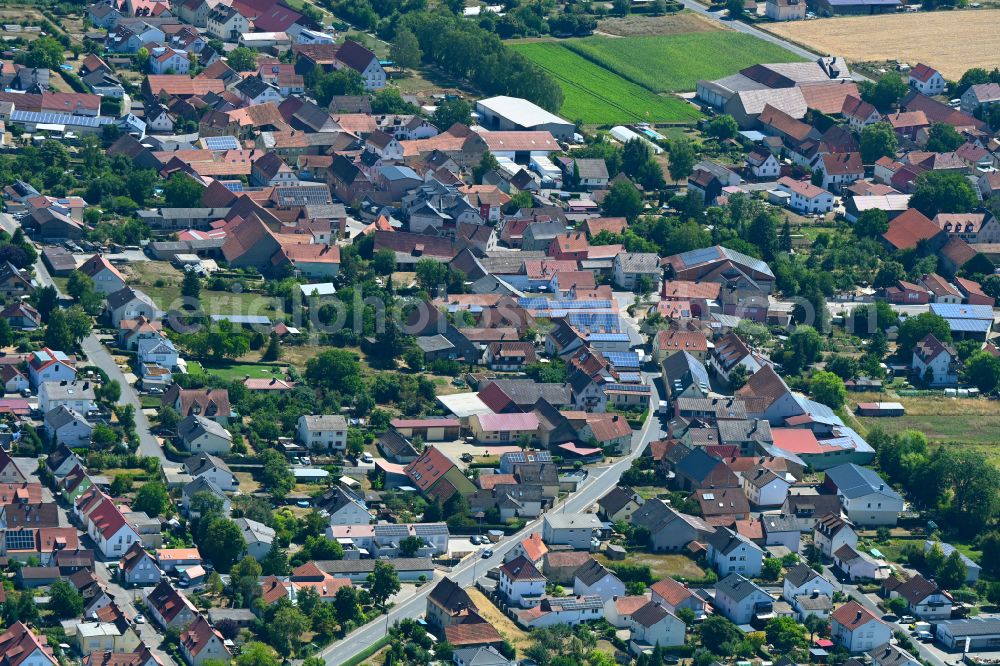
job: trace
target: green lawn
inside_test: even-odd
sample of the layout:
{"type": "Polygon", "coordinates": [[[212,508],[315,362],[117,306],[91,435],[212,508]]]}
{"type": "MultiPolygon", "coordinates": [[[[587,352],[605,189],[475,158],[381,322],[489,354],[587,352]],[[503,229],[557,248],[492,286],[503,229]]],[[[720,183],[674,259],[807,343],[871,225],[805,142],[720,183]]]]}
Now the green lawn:
{"type": "MultiPolygon", "coordinates": [[[[131,276],[129,282],[149,295],[158,307],[166,311],[178,309],[183,305],[181,291],[182,273],[167,262],[159,261],[134,262],[128,268],[131,276]]],[[[205,315],[231,315],[235,314],[267,316],[273,320],[281,319],[285,314],[275,306],[280,305],[280,300],[256,293],[248,292],[212,291],[203,287],[199,299],[201,308],[205,315]]]]}
{"type": "Polygon", "coordinates": [[[609,560],[602,554],[597,554],[596,559],[605,565],[612,564],[647,565],[651,569],[654,579],[658,580],[668,577],[679,579],[702,579],[706,572],[693,560],[682,554],[666,554],[639,552],[630,552],[624,560],[613,561],[609,560]]]}
{"type": "Polygon", "coordinates": [[[207,375],[215,376],[227,381],[244,380],[248,375],[252,378],[282,378],[286,375],[287,365],[281,364],[269,365],[257,364],[219,363],[203,364],[197,361],[189,361],[188,370],[192,376],[207,375]]]}
{"type": "Polygon", "coordinates": [[[701,114],[692,106],[680,98],[658,95],[626,80],[614,72],[587,60],[564,46],[568,42],[536,42],[514,44],[510,46],[533,61],[556,78],[565,95],[560,114],[568,119],[582,121],[586,124],[607,125],[645,121],[654,122],[695,122],[701,114]]]}
{"type": "Polygon", "coordinates": [[[748,35],[731,31],[715,31],[673,35],[620,38],[591,37],[563,41],[566,47],[587,59],[653,92],[678,92],[695,90],[697,81],[701,79],[715,79],[733,74],[750,65],[768,62],[792,62],[802,60],[779,46],[748,35]]]}

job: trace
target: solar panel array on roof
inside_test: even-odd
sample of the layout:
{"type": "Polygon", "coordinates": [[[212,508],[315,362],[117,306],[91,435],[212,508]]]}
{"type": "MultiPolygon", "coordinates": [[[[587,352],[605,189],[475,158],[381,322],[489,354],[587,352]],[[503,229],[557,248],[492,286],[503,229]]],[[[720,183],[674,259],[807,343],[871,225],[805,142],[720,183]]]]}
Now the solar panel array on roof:
{"type": "Polygon", "coordinates": [[[993,319],[993,311],[991,307],[986,305],[954,304],[952,303],[932,303],[930,306],[932,312],[948,319],[993,319]]]}
{"type": "Polygon", "coordinates": [[[721,258],[716,246],[711,247],[694,250],[689,251],[681,254],[680,258],[685,266],[695,265],[714,261],[721,258]]]}
{"type": "Polygon", "coordinates": [[[11,121],[38,124],[49,124],[72,125],[84,127],[98,127],[112,123],[114,119],[103,116],[92,117],[46,112],[21,111],[16,110],[11,113],[11,121]]]}
{"type": "Polygon", "coordinates": [[[552,458],[551,453],[543,451],[535,451],[526,453],[521,451],[504,453],[504,460],[509,463],[513,464],[526,463],[532,463],[551,462],[552,458]]]}
{"type": "Polygon", "coordinates": [[[629,341],[629,336],[625,333],[591,333],[586,336],[589,342],[612,342],[629,341]]]}
{"type": "Polygon", "coordinates": [[[623,393],[650,393],[650,386],[643,384],[639,385],[631,384],[621,384],[613,383],[606,386],[606,392],[611,391],[615,391],[623,393]]]}
{"type": "Polygon", "coordinates": [[[210,150],[216,151],[229,150],[239,150],[241,147],[237,139],[231,136],[214,136],[212,137],[205,137],[204,142],[205,146],[210,150]]]}
{"type": "Polygon", "coordinates": [[[222,181],[223,186],[231,192],[235,193],[244,192],[244,187],[242,181],[222,181]]]}
{"type": "Polygon", "coordinates": [[[35,533],[30,530],[8,530],[5,535],[5,543],[7,551],[14,550],[22,551],[25,550],[33,550],[35,547],[35,533]]]}
{"type": "Polygon", "coordinates": [[[602,607],[601,597],[594,595],[579,597],[571,597],[549,600],[553,605],[557,605],[565,610],[584,610],[602,607]]]}
{"type": "Polygon", "coordinates": [[[637,383],[641,382],[641,373],[637,372],[619,372],[618,376],[621,382],[628,383],[637,383]]]}
{"type": "Polygon", "coordinates": [[[584,310],[607,309],[612,308],[612,301],[607,299],[587,300],[560,300],[535,297],[524,297],[517,300],[520,306],[526,309],[535,310],[584,310]]]}
{"type": "Polygon", "coordinates": [[[582,313],[575,312],[568,315],[568,319],[571,326],[581,331],[620,332],[621,322],[617,314],[611,313],[596,313],[592,312],[582,313]]]}
{"type": "Polygon", "coordinates": [[[447,535],[449,532],[447,526],[441,523],[434,524],[417,524],[413,525],[414,534],[418,536],[424,536],[447,535]]]}
{"type": "Polygon", "coordinates": [[[407,525],[399,524],[384,524],[374,526],[374,533],[377,537],[402,538],[409,536],[409,528],[407,525]]]}
{"type": "Polygon", "coordinates": [[[640,368],[640,359],[638,353],[634,352],[606,352],[602,355],[618,369],[627,368],[640,368]]]}

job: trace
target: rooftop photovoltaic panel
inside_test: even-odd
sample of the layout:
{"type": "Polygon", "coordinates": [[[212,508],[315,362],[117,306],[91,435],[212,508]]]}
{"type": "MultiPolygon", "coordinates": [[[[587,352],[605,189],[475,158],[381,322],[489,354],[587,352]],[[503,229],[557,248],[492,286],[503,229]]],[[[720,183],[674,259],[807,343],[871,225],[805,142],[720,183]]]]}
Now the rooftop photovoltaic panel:
{"type": "Polygon", "coordinates": [[[88,116],[81,116],[48,112],[36,112],[15,110],[11,114],[11,121],[39,124],[49,124],[72,125],[86,127],[98,127],[112,123],[114,119],[103,116],[92,117],[88,116]]]}
{"type": "Polygon", "coordinates": [[[221,181],[225,188],[234,193],[238,193],[244,191],[244,187],[242,181],[221,181]]]}
{"type": "Polygon", "coordinates": [[[646,393],[650,392],[650,386],[643,384],[639,385],[629,384],[607,384],[605,391],[615,391],[625,393],[646,393]]]}
{"type": "Polygon", "coordinates": [[[603,356],[617,368],[640,368],[640,359],[638,354],[634,352],[605,352],[603,356]]]}
{"type": "Polygon", "coordinates": [[[220,151],[225,150],[239,150],[241,147],[237,139],[231,136],[216,136],[212,137],[207,137],[202,140],[207,149],[220,151]]]}
{"type": "Polygon", "coordinates": [[[426,536],[443,535],[448,534],[448,527],[444,524],[415,524],[413,527],[414,534],[420,536],[426,536]]]}
{"type": "Polygon", "coordinates": [[[407,525],[394,524],[392,525],[376,525],[374,529],[374,535],[381,537],[399,537],[404,538],[409,535],[409,529],[407,525]]]}
{"type": "Polygon", "coordinates": [[[529,452],[531,453],[519,452],[512,452],[504,454],[505,460],[510,463],[528,463],[551,462],[552,458],[551,453],[543,451],[529,452]]]}
{"type": "Polygon", "coordinates": [[[574,328],[608,332],[619,332],[621,323],[618,315],[611,313],[577,313],[575,312],[568,315],[569,322],[574,328]]]}
{"type": "Polygon", "coordinates": [[[526,309],[541,310],[583,310],[608,309],[612,307],[612,302],[606,299],[584,300],[560,300],[532,297],[519,298],[519,304],[526,309]]]}
{"type": "Polygon", "coordinates": [[[5,535],[6,546],[7,550],[33,550],[35,547],[35,532],[32,530],[8,530],[5,535]]]}

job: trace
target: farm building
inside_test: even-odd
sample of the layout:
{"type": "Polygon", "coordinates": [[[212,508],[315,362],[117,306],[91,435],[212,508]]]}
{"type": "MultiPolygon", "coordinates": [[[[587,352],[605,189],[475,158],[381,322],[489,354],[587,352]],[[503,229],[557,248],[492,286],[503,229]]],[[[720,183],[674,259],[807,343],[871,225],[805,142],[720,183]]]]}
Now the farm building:
{"type": "Polygon", "coordinates": [[[900,402],[867,402],[865,403],[859,403],[857,407],[858,416],[877,417],[896,417],[905,415],[905,408],[900,402]]]}
{"type": "Polygon", "coordinates": [[[524,99],[506,96],[499,96],[482,100],[476,102],[476,111],[480,117],[480,124],[491,130],[510,131],[521,130],[548,131],[558,139],[571,139],[575,130],[575,125],[524,99]]]}

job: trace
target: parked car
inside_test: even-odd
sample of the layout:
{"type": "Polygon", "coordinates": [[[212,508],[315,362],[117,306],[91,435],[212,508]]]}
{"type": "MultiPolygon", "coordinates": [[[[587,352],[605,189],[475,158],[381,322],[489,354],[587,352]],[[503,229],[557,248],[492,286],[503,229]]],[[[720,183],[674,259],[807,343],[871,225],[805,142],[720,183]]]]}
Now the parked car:
{"type": "Polygon", "coordinates": [[[899,617],[894,614],[890,613],[882,616],[881,620],[888,622],[895,622],[899,620],[899,617]]]}
{"type": "Polygon", "coordinates": [[[929,631],[923,630],[925,631],[918,631],[915,635],[918,640],[922,642],[932,642],[934,637],[929,631]]]}
{"type": "Polygon", "coordinates": [[[139,614],[135,616],[134,621],[136,624],[145,624],[146,620],[144,616],[141,614],[139,614]]]}

